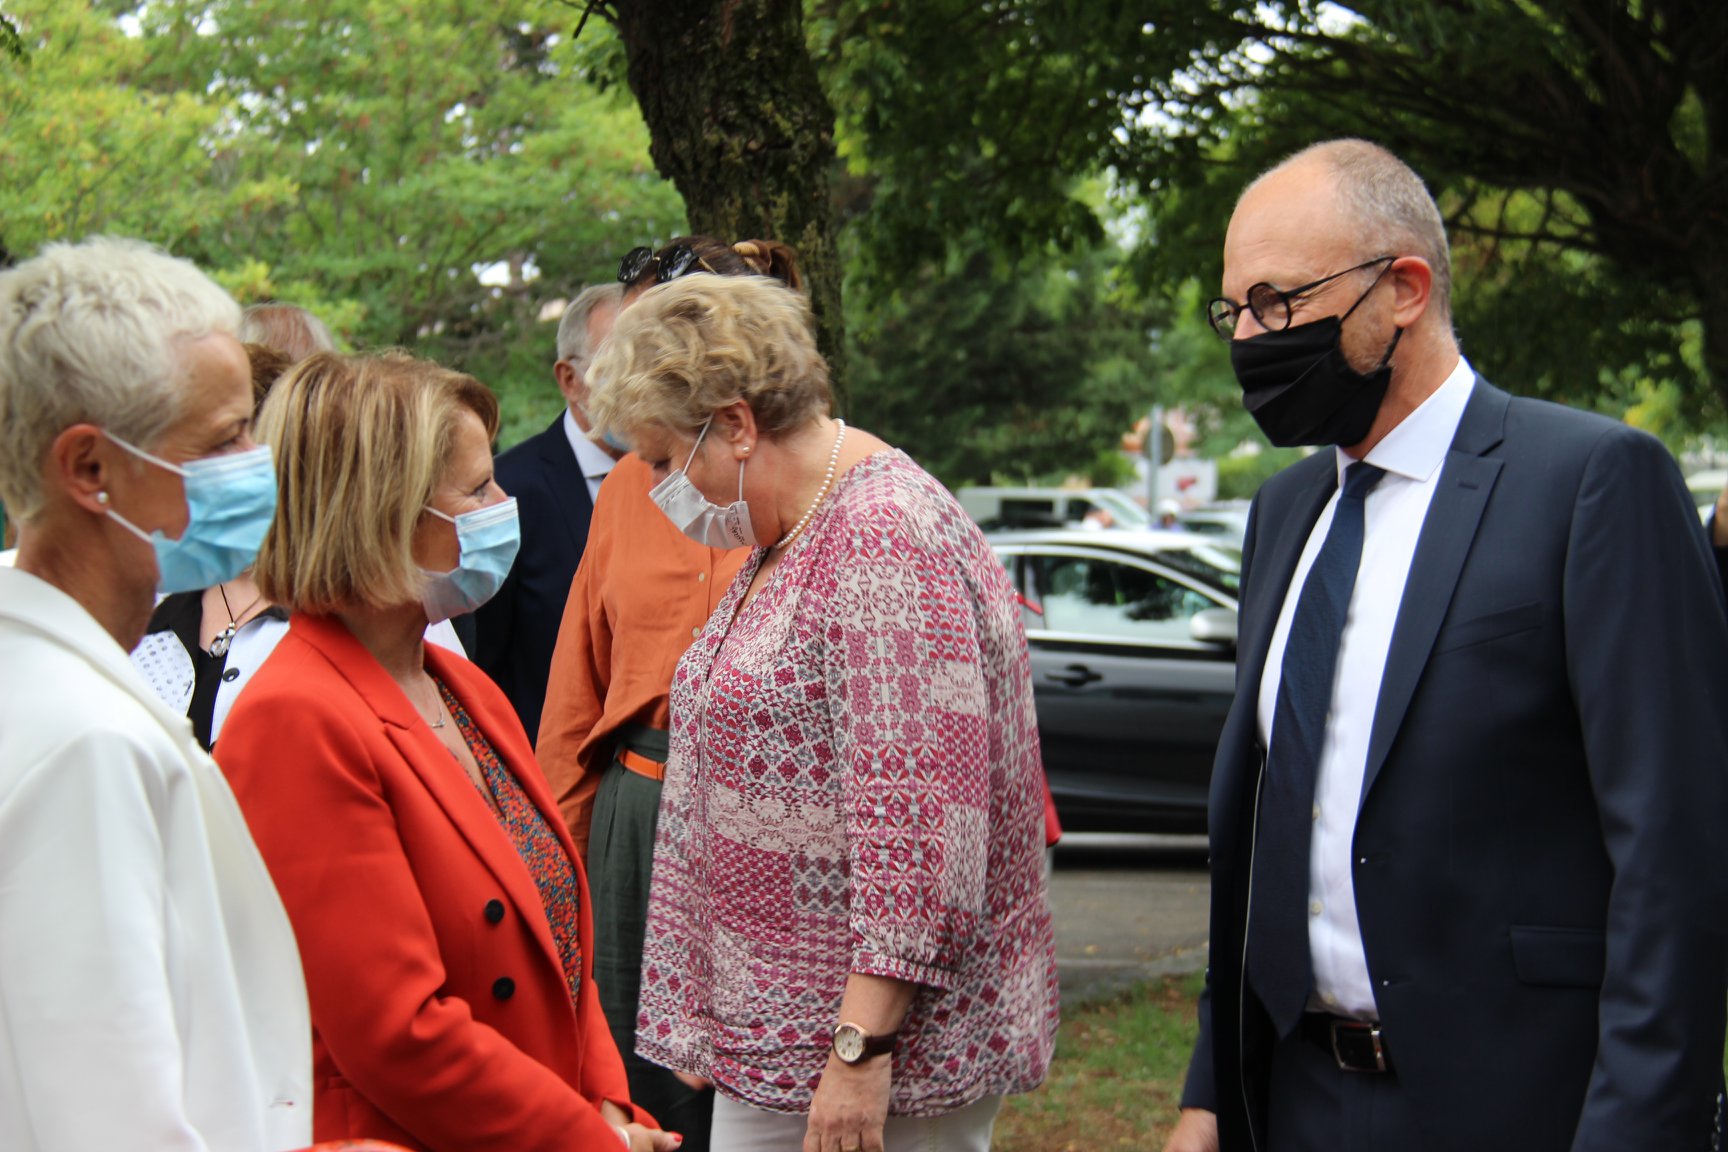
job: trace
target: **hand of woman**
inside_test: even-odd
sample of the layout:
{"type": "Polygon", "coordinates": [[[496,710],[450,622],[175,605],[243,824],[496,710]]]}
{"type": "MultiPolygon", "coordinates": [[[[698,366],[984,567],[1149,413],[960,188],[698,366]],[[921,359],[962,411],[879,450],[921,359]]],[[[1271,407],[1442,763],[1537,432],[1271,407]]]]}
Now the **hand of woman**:
{"type": "Polygon", "coordinates": [[[681,1146],[682,1135],[649,1128],[639,1124],[632,1123],[624,1126],[624,1130],[629,1138],[629,1152],[673,1152],[681,1146]]]}
{"type": "Polygon", "coordinates": [[[682,1135],[649,1128],[630,1120],[630,1115],[626,1110],[609,1100],[603,1100],[600,1106],[601,1115],[608,1122],[624,1131],[629,1141],[629,1152],[674,1152],[682,1144],[682,1135]]]}
{"type": "Polygon", "coordinates": [[[884,1152],[884,1123],[888,1113],[892,1069],[892,1057],[878,1056],[850,1066],[831,1054],[813,1098],[802,1152],[884,1152]]]}

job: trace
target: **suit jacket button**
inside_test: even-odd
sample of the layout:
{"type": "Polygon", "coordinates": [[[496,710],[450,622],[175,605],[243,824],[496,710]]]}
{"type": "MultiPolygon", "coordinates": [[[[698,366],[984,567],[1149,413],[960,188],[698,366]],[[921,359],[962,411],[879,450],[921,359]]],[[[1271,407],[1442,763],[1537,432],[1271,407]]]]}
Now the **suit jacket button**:
{"type": "Polygon", "coordinates": [[[505,907],[499,899],[492,899],[486,903],[483,912],[486,921],[492,924],[499,924],[505,916],[505,907]]]}
{"type": "Polygon", "coordinates": [[[501,977],[493,983],[492,992],[495,998],[499,1000],[508,1000],[514,995],[515,987],[514,981],[508,977],[501,977]]]}

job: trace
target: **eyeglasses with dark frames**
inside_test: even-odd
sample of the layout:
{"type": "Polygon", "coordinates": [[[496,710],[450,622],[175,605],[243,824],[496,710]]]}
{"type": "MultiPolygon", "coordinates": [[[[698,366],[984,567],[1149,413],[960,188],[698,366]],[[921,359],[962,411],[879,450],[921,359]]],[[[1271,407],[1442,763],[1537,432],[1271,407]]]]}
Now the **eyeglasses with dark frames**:
{"type": "Polygon", "coordinates": [[[631,249],[620,262],[616,280],[627,286],[632,285],[642,278],[651,264],[655,265],[655,284],[664,284],[693,272],[714,272],[689,244],[679,243],[666,250],[664,255],[658,257],[650,247],[642,246],[631,249]]]}
{"type": "Polygon", "coordinates": [[[1342,277],[1381,264],[1388,266],[1399,257],[1393,255],[1384,255],[1289,290],[1281,290],[1266,282],[1260,282],[1250,287],[1245,301],[1240,303],[1221,297],[1212,299],[1207,306],[1207,318],[1212,328],[1222,339],[1232,340],[1241,314],[1247,310],[1266,331],[1281,331],[1288,327],[1291,321],[1294,303],[1342,277]]]}

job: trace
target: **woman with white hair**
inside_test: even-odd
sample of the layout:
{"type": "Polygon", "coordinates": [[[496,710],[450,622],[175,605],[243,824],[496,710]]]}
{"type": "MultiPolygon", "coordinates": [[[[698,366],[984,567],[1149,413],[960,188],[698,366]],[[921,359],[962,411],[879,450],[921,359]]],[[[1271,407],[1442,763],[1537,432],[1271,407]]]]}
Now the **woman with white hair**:
{"type": "Polygon", "coordinates": [[[251,563],[276,502],[270,454],[251,441],[252,392],[247,357],[235,336],[240,308],[195,267],[136,242],[98,239],[56,247],[0,276],[0,498],[24,528],[15,569],[0,569],[0,1098],[0,1146],[11,1152],[121,1148],[260,1152],[304,1146],[310,1138],[310,1022],[296,943],[280,900],[223,777],[195,741],[186,717],[163,703],[135,672],[126,655],[142,635],[157,594],[220,584],[251,563]]]}

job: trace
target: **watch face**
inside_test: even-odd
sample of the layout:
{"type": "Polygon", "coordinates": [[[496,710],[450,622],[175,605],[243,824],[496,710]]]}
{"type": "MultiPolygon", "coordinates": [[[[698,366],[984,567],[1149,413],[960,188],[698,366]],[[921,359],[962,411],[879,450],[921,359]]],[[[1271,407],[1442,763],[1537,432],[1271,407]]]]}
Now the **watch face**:
{"type": "Polygon", "coordinates": [[[862,1031],[851,1025],[842,1025],[834,1031],[833,1042],[834,1051],[843,1062],[852,1063],[862,1058],[865,1044],[865,1037],[862,1031]]]}

